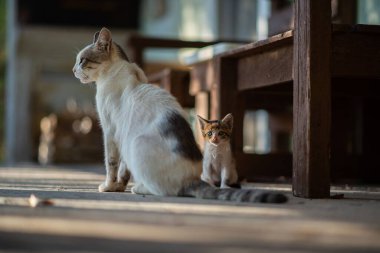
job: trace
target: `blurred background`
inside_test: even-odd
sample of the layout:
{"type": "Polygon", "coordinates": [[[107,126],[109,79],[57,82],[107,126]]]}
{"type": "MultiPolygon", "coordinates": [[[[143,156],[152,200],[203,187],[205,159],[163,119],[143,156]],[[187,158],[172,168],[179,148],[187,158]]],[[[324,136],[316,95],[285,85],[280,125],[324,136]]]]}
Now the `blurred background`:
{"type": "MultiPolygon", "coordinates": [[[[250,42],[260,40],[292,28],[292,0],[114,0],[0,0],[0,163],[38,163],[42,164],[63,163],[101,163],[103,159],[102,139],[94,104],[95,87],[81,84],[73,76],[71,70],[75,60],[76,53],[84,46],[92,42],[93,34],[104,26],[111,29],[115,41],[123,47],[131,58],[137,59],[130,37],[160,38],[191,41],[241,41],[250,42]]],[[[380,1],[372,0],[333,0],[333,22],[344,23],[380,24],[380,1]]],[[[246,152],[265,153],[271,151],[271,136],[267,130],[270,116],[265,110],[247,112],[245,147],[246,152]]],[[[148,74],[168,66],[186,66],[186,56],[190,53],[178,48],[174,50],[168,49],[144,50],[140,63],[148,74]]],[[[291,126],[288,126],[282,137],[282,148],[291,152],[291,126]]],[[[290,118],[281,121],[281,124],[291,124],[290,118]]]]}

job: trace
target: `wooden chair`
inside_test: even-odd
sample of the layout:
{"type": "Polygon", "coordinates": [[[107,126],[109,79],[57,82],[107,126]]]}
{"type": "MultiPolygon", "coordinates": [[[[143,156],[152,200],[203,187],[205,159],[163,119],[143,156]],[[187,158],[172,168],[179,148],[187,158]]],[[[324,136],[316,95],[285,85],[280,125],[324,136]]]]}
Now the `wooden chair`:
{"type": "MultiPolygon", "coordinates": [[[[359,158],[346,153],[338,152],[339,147],[337,138],[331,135],[331,130],[335,131],[337,126],[346,127],[337,120],[342,111],[337,112],[331,107],[336,105],[335,101],[342,97],[372,96],[364,116],[374,110],[370,105],[378,103],[379,96],[377,83],[380,76],[380,49],[380,30],[380,26],[346,25],[331,25],[331,0],[295,0],[295,17],[294,30],[255,43],[249,44],[222,54],[208,61],[195,64],[191,72],[190,92],[197,97],[208,92],[210,99],[208,108],[212,118],[217,118],[229,112],[233,112],[235,116],[234,147],[239,173],[248,178],[253,178],[255,174],[266,173],[270,175],[293,174],[293,195],[308,198],[326,198],[330,196],[330,166],[349,165],[350,161],[364,161],[368,158],[377,164],[373,149],[376,142],[361,129],[361,134],[367,139],[363,145],[363,153],[359,158]],[[254,105],[261,106],[264,104],[284,106],[293,104],[293,154],[279,154],[259,155],[245,154],[242,150],[242,125],[245,109],[254,105]],[[265,99],[269,95],[273,96],[270,101],[265,99]]],[[[371,131],[378,142],[380,136],[372,125],[379,126],[366,115],[363,127],[371,131]]],[[[372,172],[375,176],[379,179],[379,172],[372,172]]],[[[361,108],[353,107],[355,111],[361,108]]]]}

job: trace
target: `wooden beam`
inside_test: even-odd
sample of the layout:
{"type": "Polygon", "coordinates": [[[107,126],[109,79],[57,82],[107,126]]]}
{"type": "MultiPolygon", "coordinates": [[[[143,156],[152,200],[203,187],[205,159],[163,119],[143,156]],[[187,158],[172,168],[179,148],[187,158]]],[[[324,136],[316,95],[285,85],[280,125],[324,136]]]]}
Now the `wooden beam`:
{"type": "Polygon", "coordinates": [[[330,54],[331,40],[331,4],[330,0],[295,0],[295,21],[293,67],[294,82],[293,97],[294,122],[293,145],[293,195],[308,198],[327,198],[330,194],[330,162],[329,158],[330,146],[330,134],[331,94],[330,90],[331,86],[330,54]]]}
{"type": "Polygon", "coordinates": [[[128,49],[128,53],[133,61],[141,67],[143,68],[144,64],[143,53],[146,48],[173,48],[171,49],[180,48],[200,48],[212,45],[223,42],[236,43],[249,43],[246,41],[230,39],[225,40],[205,41],[189,41],[173,39],[158,38],[152,37],[148,37],[137,34],[131,34],[128,38],[126,44],[128,49]]]}
{"type": "Polygon", "coordinates": [[[280,45],[272,49],[266,50],[254,55],[248,57],[240,58],[238,61],[238,90],[245,90],[262,87],[275,85],[280,83],[291,82],[292,80],[292,60],[293,52],[292,43],[280,45]],[[252,72],[254,69],[254,75],[252,72]]]}
{"type": "Polygon", "coordinates": [[[213,82],[207,82],[211,83],[210,92],[210,119],[220,119],[228,113],[232,112],[231,110],[236,106],[237,92],[237,63],[235,59],[228,58],[216,57],[213,61],[214,77],[213,82]]]}
{"type": "Polygon", "coordinates": [[[214,59],[206,61],[197,63],[198,64],[193,65],[190,71],[190,84],[189,91],[190,95],[195,96],[197,93],[205,91],[210,91],[211,89],[212,84],[215,83],[216,69],[214,59]]]}
{"type": "Polygon", "coordinates": [[[229,113],[232,113],[234,118],[234,126],[231,141],[232,150],[238,151],[242,151],[243,147],[243,125],[245,109],[245,101],[241,94],[238,93],[237,84],[237,60],[233,58],[218,57],[214,59],[215,82],[212,84],[210,92],[210,119],[220,119],[229,113]]]}

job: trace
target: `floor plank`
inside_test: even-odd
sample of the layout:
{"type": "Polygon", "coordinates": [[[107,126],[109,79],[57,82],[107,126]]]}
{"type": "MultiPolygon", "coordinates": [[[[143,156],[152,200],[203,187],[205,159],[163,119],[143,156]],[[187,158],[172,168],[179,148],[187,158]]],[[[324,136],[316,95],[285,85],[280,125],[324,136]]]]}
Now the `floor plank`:
{"type": "Polygon", "coordinates": [[[140,196],[129,193],[97,193],[97,186],[104,178],[103,169],[97,166],[87,167],[22,167],[0,168],[0,252],[7,252],[240,252],[380,252],[380,193],[377,187],[368,188],[352,187],[345,188],[335,187],[331,189],[333,194],[344,194],[344,199],[302,199],[291,196],[290,184],[245,184],[247,188],[255,187],[285,192],[289,198],[289,203],[277,205],[273,204],[241,203],[170,197],[140,196]],[[28,199],[31,194],[53,201],[53,206],[29,207],[28,199]]]}

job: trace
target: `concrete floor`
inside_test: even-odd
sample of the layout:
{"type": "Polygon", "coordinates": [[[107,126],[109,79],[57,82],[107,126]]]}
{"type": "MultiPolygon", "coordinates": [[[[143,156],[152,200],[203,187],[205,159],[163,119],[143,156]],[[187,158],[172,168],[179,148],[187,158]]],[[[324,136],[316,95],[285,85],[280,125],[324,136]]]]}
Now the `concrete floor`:
{"type": "Polygon", "coordinates": [[[332,193],[344,193],[344,199],[309,200],[292,197],[289,185],[272,185],[254,184],[246,187],[267,188],[286,192],[290,199],[287,204],[243,204],[228,202],[169,197],[137,196],[130,193],[97,193],[97,187],[104,177],[103,169],[98,166],[87,167],[59,167],[24,167],[0,168],[0,252],[183,252],[238,252],[380,252],[380,193],[378,188],[333,188],[332,193]],[[29,206],[28,198],[31,194],[52,200],[53,205],[33,208],[29,206]]]}

